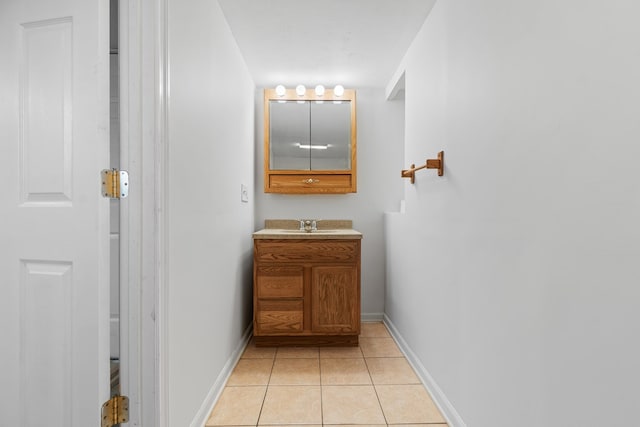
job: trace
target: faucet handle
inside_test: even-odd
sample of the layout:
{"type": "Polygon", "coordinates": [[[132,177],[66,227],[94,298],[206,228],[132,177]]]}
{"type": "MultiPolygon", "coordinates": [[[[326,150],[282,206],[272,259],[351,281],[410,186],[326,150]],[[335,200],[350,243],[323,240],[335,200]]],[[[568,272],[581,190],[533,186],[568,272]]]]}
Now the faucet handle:
{"type": "Polygon", "coordinates": [[[313,231],[317,231],[317,222],[316,220],[312,220],[311,223],[311,230],[313,231]]]}
{"type": "Polygon", "coordinates": [[[305,231],[305,222],[304,220],[300,220],[299,223],[299,231],[305,231]]]}

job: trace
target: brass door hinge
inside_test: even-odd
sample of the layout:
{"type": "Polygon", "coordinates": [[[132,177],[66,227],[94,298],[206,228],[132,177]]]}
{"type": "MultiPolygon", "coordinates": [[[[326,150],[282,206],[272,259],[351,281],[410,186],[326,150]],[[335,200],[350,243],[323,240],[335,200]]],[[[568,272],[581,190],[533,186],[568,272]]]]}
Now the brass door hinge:
{"type": "Polygon", "coordinates": [[[128,172],[118,170],[114,168],[101,171],[102,185],[102,193],[104,197],[119,199],[128,197],[128,172]]]}
{"type": "Polygon", "coordinates": [[[128,397],[116,395],[103,404],[101,414],[101,427],[111,427],[120,423],[129,422],[129,401],[128,397]]]}

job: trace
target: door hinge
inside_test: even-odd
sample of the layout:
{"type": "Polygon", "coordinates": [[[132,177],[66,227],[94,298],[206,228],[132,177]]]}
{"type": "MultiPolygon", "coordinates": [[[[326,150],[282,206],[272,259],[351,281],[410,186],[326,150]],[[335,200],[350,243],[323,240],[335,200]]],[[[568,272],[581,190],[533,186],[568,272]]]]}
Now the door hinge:
{"type": "Polygon", "coordinates": [[[128,197],[128,171],[121,171],[114,168],[101,171],[102,185],[102,193],[104,197],[119,199],[128,197]]]}
{"type": "Polygon", "coordinates": [[[101,414],[101,427],[111,427],[120,423],[129,422],[129,399],[125,396],[116,395],[103,404],[101,414]]]}

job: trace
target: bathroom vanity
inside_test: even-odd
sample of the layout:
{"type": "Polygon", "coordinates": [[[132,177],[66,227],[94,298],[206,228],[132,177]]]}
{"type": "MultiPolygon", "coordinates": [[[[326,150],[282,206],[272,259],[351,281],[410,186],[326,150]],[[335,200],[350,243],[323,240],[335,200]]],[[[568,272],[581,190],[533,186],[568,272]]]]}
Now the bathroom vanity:
{"type": "Polygon", "coordinates": [[[316,231],[308,232],[298,226],[299,221],[280,221],[266,220],[266,228],[253,234],[254,244],[254,296],[253,325],[256,345],[308,345],[319,346],[342,345],[357,345],[360,331],[360,285],[361,233],[351,229],[351,221],[318,221],[316,231]]]}

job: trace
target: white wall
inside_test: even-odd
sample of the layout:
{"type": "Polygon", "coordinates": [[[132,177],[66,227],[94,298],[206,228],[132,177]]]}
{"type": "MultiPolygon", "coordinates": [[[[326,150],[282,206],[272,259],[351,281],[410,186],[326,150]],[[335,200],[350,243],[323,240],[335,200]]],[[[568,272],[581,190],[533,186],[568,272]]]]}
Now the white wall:
{"type": "Polygon", "coordinates": [[[297,195],[267,194],[263,192],[263,89],[256,90],[256,152],[255,167],[256,209],[255,226],[256,230],[264,228],[264,219],[351,219],[356,230],[363,232],[361,270],[362,313],[366,318],[381,318],[384,308],[385,261],[383,227],[383,212],[398,209],[402,193],[402,183],[399,177],[402,166],[402,144],[404,120],[404,106],[402,102],[385,100],[384,88],[356,88],[357,132],[357,193],[342,195],[297,195]]]}
{"type": "Polygon", "coordinates": [[[640,399],[640,166],[640,24],[640,3],[629,0],[612,0],[605,3],[589,0],[489,1],[451,0],[438,1],[399,69],[406,70],[406,164],[445,150],[445,176],[439,179],[433,171],[420,171],[413,186],[405,181],[406,213],[386,216],[388,269],[386,314],[417,357],[461,417],[453,423],[475,427],[578,426],[625,426],[637,423],[637,403],[640,399]]]}
{"type": "Polygon", "coordinates": [[[252,253],[253,201],[241,204],[240,187],[243,182],[253,195],[254,134],[253,109],[254,86],[217,2],[202,0],[168,0],[169,83],[168,190],[168,346],[169,426],[184,427],[201,421],[212,401],[211,392],[234,352],[241,343],[242,335],[251,322],[252,253]]]}

